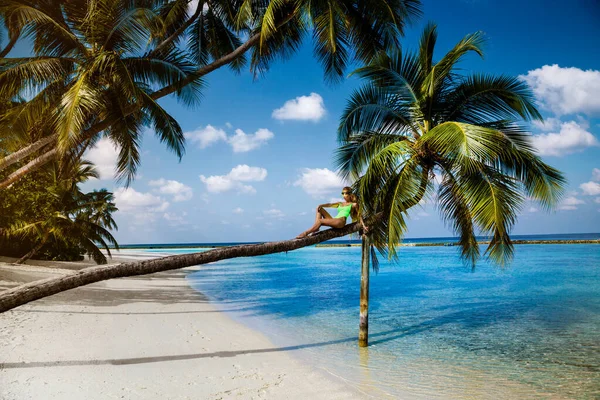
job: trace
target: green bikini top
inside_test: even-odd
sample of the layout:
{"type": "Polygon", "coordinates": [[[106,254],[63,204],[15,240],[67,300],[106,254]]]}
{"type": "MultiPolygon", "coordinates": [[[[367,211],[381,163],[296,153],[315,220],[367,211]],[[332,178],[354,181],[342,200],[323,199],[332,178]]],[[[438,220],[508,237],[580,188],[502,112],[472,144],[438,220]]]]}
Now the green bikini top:
{"type": "Polygon", "coordinates": [[[341,218],[339,217],[347,218],[350,214],[352,206],[352,204],[345,206],[341,206],[341,204],[338,208],[338,213],[335,218],[341,218]]]}

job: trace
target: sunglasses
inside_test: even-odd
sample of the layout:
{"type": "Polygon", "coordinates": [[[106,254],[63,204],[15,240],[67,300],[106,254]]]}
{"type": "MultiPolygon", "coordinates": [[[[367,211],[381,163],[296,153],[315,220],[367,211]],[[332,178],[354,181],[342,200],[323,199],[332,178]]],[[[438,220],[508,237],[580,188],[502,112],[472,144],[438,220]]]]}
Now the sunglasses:
{"type": "Polygon", "coordinates": [[[341,193],[342,195],[353,194],[351,192],[343,192],[341,193]]]}

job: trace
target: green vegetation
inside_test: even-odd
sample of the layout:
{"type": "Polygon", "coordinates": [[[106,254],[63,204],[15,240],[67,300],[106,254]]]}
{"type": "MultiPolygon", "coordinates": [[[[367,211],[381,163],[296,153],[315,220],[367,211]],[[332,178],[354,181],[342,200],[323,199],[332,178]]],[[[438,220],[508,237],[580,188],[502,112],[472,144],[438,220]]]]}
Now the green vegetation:
{"type": "Polygon", "coordinates": [[[434,50],[437,38],[436,26],[430,25],[424,30],[417,53],[407,53],[399,49],[380,56],[368,65],[354,72],[369,82],[352,95],[340,122],[338,136],[341,146],[338,151],[337,162],[343,174],[353,180],[367,214],[382,216],[368,235],[382,254],[396,255],[395,248],[406,232],[406,217],[409,209],[434,195],[442,216],[459,235],[463,258],[473,266],[480,255],[475,233],[492,237],[486,252],[493,261],[502,264],[510,260],[513,250],[509,232],[526,197],[539,201],[547,209],[553,207],[560,197],[565,180],[562,173],[541,161],[529,141],[529,134],[521,122],[542,118],[535,106],[533,96],[526,84],[513,77],[478,74],[464,77],[457,72],[457,63],[469,53],[481,54],[482,34],[477,33],[466,36],[438,61],[434,63],[434,50]],[[438,185],[432,184],[437,177],[438,185]]]}
{"type": "Polygon", "coordinates": [[[7,48],[20,36],[33,42],[32,57],[3,58],[0,63],[0,104],[8,105],[0,112],[0,143],[9,155],[0,161],[0,171],[17,162],[24,163],[0,182],[0,189],[7,186],[52,160],[76,160],[105,133],[119,148],[118,177],[128,182],[133,179],[140,161],[139,145],[144,126],[151,126],[158,137],[181,159],[184,152],[184,139],[180,125],[156,100],[171,94],[187,106],[198,104],[206,75],[226,65],[237,72],[248,64],[255,75],[265,72],[275,59],[288,57],[298,50],[303,37],[312,32],[315,54],[323,66],[326,78],[331,81],[341,80],[350,61],[370,62],[380,52],[398,44],[406,22],[420,14],[420,0],[379,0],[337,1],[326,0],[272,1],[231,0],[199,1],[193,14],[187,13],[191,0],[80,0],[58,1],[36,0],[4,0],[0,6],[0,14],[10,38],[7,48]],[[28,95],[29,101],[18,101],[21,95],[28,95]]]}
{"type": "Polygon", "coordinates": [[[111,215],[117,210],[112,193],[104,190],[82,193],[77,185],[97,175],[90,163],[77,164],[61,171],[56,163],[47,168],[36,172],[19,181],[9,190],[0,191],[0,247],[4,256],[22,257],[17,262],[21,263],[34,256],[41,259],[60,260],[82,260],[85,253],[101,264],[106,263],[106,256],[99,250],[99,246],[104,248],[110,256],[109,244],[118,249],[118,245],[108,229],[118,229],[111,215]]]}
{"type": "Polygon", "coordinates": [[[133,180],[140,162],[140,143],[145,127],[150,127],[163,143],[181,159],[185,150],[181,126],[157,101],[170,94],[187,106],[198,105],[206,75],[224,66],[238,72],[248,64],[255,75],[266,72],[275,59],[288,57],[298,49],[304,36],[311,32],[316,56],[323,66],[326,79],[336,82],[342,78],[350,61],[370,62],[381,51],[397,45],[406,23],[420,14],[420,0],[301,1],[199,1],[190,13],[191,0],[80,0],[58,1],[36,0],[4,0],[0,6],[0,84],[0,243],[3,254],[56,258],[77,259],[85,251],[98,262],[106,261],[96,244],[106,248],[114,239],[107,230],[116,228],[110,214],[116,210],[110,193],[104,191],[82,194],[77,186],[77,172],[69,177],[66,171],[75,164],[87,169],[81,156],[104,135],[118,147],[117,177],[128,184],[133,180]],[[24,39],[33,45],[27,57],[7,57],[17,41],[24,39]],[[1,47],[7,35],[8,43],[1,47]]]}

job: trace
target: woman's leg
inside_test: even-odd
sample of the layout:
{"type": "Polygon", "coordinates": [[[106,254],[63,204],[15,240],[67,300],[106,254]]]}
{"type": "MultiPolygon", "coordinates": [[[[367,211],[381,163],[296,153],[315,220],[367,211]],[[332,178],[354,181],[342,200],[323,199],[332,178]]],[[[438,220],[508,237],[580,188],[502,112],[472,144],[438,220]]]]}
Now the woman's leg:
{"type": "Polygon", "coordinates": [[[320,207],[321,208],[317,208],[317,220],[326,218],[331,219],[332,217],[324,208],[320,207]]]}
{"type": "Polygon", "coordinates": [[[307,236],[311,233],[316,232],[319,230],[321,226],[328,226],[339,229],[345,226],[346,222],[344,218],[322,218],[317,220],[313,226],[308,230],[300,234],[295,238],[302,238],[307,236]]]}
{"type": "Polygon", "coordinates": [[[297,238],[302,238],[313,232],[318,231],[318,230],[320,226],[319,220],[320,221],[324,219],[332,219],[331,215],[322,207],[317,207],[316,211],[315,222],[313,226],[306,231],[303,232],[296,237],[297,238]]]}

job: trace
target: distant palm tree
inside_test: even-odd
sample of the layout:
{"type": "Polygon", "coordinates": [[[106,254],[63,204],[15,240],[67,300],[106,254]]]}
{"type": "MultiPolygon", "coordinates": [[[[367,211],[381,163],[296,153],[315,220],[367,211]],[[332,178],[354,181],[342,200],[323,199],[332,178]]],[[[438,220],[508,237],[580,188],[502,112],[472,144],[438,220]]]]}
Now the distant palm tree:
{"type": "Polygon", "coordinates": [[[458,233],[463,258],[473,265],[480,254],[476,238],[476,232],[492,236],[486,252],[493,261],[503,264],[509,260],[513,252],[509,232],[526,197],[540,202],[546,208],[552,207],[560,197],[565,180],[560,172],[540,160],[530,142],[528,132],[521,122],[541,119],[531,92],[526,84],[513,77],[478,74],[463,76],[457,72],[457,63],[470,51],[481,55],[482,33],[468,35],[438,61],[434,63],[434,52],[437,36],[435,25],[428,25],[422,34],[418,53],[405,53],[398,49],[389,55],[383,54],[367,66],[354,72],[370,82],[353,93],[341,118],[338,135],[341,145],[336,156],[342,175],[353,178],[367,214],[383,216],[370,232],[369,239],[383,253],[396,257],[396,246],[407,230],[406,219],[409,209],[425,199],[435,199],[445,221],[458,233]]]}
{"type": "Polygon", "coordinates": [[[0,145],[10,154],[0,159],[0,170],[19,162],[25,163],[0,183],[0,187],[6,187],[24,175],[53,160],[80,157],[84,150],[95,143],[102,131],[119,147],[118,176],[130,182],[140,162],[139,146],[144,126],[151,125],[161,140],[181,158],[184,151],[184,139],[180,125],[156,102],[159,98],[172,94],[189,106],[199,101],[204,76],[225,65],[240,72],[249,58],[253,73],[265,72],[275,58],[289,56],[299,48],[303,36],[312,29],[316,56],[324,66],[326,78],[333,81],[340,79],[352,58],[367,63],[379,52],[397,44],[406,22],[420,13],[420,0],[222,0],[199,0],[193,13],[188,12],[191,0],[67,0],[59,1],[37,0],[4,0],[0,6],[0,17],[5,23],[11,42],[21,35],[33,41],[33,57],[0,59],[0,105],[26,92],[31,99],[0,112],[0,145]]]}
{"type": "Polygon", "coordinates": [[[85,203],[85,207],[82,212],[86,219],[109,230],[117,230],[117,225],[113,218],[113,215],[118,209],[115,204],[114,194],[104,189],[99,190],[95,190],[84,195],[85,203]]]}
{"type": "Polygon", "coordinates": [[[111,214],[117,210],[111,193],[104,190],[83,194],[77,185],[84,182],[90,178],[98,176],[92,165],[86,162],[81,162],[73,166],[71,171],[67,172],[59,170],[57,163],[52,170],[53,184],[47,188],[55,199],[53,206],[48,208],[48,212],[41,219],[34,221],[17,221],[5,234],[14,237],[26,237],[35,238],[38,244],[16,262],[22,263],[34,256],[49,242],[63,242],[69,247],[81,247],[99,264],[105,264],[107,260],[105,255],[101,252],[98,246],[102,247],[111,255],[108,243],[118,248],[118,244],[108,229],[118,229],[111,214]]]}

